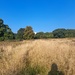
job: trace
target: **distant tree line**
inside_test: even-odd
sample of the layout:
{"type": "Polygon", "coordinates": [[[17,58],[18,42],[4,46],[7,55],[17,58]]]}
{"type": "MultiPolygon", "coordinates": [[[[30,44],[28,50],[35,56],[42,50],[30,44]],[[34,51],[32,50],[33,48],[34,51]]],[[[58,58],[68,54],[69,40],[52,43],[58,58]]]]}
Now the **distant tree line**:
{"type": "Polygon", "coordinates": [[[31,26],[27,26],[26,28],[21,28],[16,32],[18,33],[13,33],[11,29],[10,29],[8,25],[4,24],[4,22],[1,18],[0,20],[0,41],[9,40],[23,40],[36,39],[42,39],[55,38],[68,38],[75,37],[75,29],[55,29],[54,31],[50,32],[39,32],[35,34],[31,26]]]}

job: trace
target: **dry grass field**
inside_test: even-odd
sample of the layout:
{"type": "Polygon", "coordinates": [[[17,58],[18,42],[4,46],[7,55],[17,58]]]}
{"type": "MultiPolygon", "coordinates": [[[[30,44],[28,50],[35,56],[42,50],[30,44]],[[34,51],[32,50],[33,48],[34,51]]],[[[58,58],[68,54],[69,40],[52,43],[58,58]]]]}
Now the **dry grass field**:
{"type": "MultiPolygon", "coordinates": [[[[51,39],[43,40],[45,39],[37,40],[24,41],[18,42],[0,42],[0,75],[29,75],[24,73],[25,72],[20,72],[25,70],[25,68],[32,67],[38,71],[37,74],[28,74],[31,75],[48,75],[48,71],[49,73],[51,69],[51,66],[54,62],[57,66],[59,71],[61,71],[65,74],[63,75],[75,75],[75,39],[73,38],[71,39],[51,39]]],[[[32,70],[28,72],[34,71],[35,70],[32,70]]]]}

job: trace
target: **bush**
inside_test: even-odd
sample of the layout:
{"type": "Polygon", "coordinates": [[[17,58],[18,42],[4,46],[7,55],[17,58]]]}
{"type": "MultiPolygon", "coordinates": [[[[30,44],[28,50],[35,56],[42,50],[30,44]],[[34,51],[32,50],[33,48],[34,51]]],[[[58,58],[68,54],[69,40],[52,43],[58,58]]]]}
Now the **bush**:
{"type": "Polygon", "coordinates": [[[32,67],[31,66],[24,68],[16,75],[40,75],[38,74],[43,75],[46,73],[44,72],[46,72],[44,67],[41,67],[37,65],[32,67]]]}

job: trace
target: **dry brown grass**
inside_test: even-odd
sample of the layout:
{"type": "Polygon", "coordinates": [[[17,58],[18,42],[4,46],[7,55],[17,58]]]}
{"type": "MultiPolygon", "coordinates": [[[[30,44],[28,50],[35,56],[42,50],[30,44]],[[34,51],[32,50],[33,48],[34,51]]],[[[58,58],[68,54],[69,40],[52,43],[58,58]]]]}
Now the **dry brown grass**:
{"type": "Polygon", "coordinates": [[[59,70],[64,72],[65,74],[66,75],[75,75],[75,39],[50,39],[48,40],[34,40],[30,41],[14,42],[0,42],[0,75],[16,75],[17,72],[21,70],[20,69],[24,67],[25,65],[26,59],[30,60],[30,63],[33,67],[33,65],[37,65],[44,66],[45,70],[46,68],[46,75],[47,75],[48,72],[50,71],[52,63],[56,63],[58,66],[58,68],[59,70]]]}

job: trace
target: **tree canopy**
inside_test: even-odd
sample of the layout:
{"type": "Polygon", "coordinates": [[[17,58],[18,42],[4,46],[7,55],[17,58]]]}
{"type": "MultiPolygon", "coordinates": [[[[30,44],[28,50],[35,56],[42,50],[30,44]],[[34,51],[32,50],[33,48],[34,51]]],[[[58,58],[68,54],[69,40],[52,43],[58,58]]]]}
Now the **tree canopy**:
{"type": "Polygon", "coordinates": [[[27,26],[24,31],[24,33],[23,38],[26,39],[34,39],[34,35],[35,35],[33,30],[31,26],[27,26]]]}
{"type": "Polygon", "coordinates": [[[25,28],[20,28],[17,33],[16,38],[16,39],[21,40],[23,40],[23,37],[25,28]]]}
{"type": "Polygon", "coordinates": [[[36,32],[35,39],[43,39],[52,38],[53,36],[54,35],[50,32],[45,32],[47,33],[42,32],[38,32],[37,34],[36,32]]]}
{"type": "Polygon", "coordinates": [[[75,29],[66,29],[62,28],[53,30],[55,31],[49,32],[39,32],[35,34],[32,27],[30,26],[26,26],[26,28],[21,28],[16,32],[18,33],[13,33],[11,29],[10,27],[9,29],[9,26],[3,23],[5,22],[1,19],[0,20],[0,41],[9,40],[15,40],[13,39],[18,40],[23,40],[36,39],[41,39],[54,38],[68,38],[75,37],[75,29]]]}
{"type": "Polygon", "coordinates": [[[0,40],[3,41],[1,40],[6,40],[13,39],[14,35],[13,37],[13,33],[7,24],[6,26],[1,18],[0,20],[0,40]]]}
{"type": "Polygon", "coordinates": [[[53,36],[56,38],[65,38],[65,34],[66,30],[64,29],[57,29],[53,31],[53,36]]]}
{"type": "Polygon", "coordinates": [[[75,29],[56,29],[52,32],[54,37],[55,38],[64,38],[75,37],[75,29]]]}

